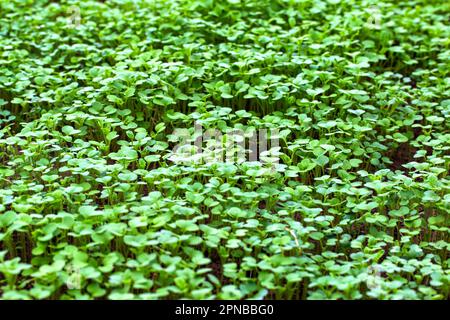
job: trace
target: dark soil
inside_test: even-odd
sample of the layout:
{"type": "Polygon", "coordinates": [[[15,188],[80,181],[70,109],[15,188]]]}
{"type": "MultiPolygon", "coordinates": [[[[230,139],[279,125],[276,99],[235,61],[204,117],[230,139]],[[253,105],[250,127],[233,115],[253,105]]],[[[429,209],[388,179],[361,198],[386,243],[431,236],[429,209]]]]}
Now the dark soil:
{"type": "Polygon", "coordinates": [[[407,168],[403,167],[403,165],[413,161],[415,161],[415,160],[414,156],[417,150],[417,149],[413,147],[408,143],[403,143],[399,144],[398,148],[388,152],[387,156],[392,162],[389,167],[392,170],[399,170],[404,172],[408,171],[407,168]]]}

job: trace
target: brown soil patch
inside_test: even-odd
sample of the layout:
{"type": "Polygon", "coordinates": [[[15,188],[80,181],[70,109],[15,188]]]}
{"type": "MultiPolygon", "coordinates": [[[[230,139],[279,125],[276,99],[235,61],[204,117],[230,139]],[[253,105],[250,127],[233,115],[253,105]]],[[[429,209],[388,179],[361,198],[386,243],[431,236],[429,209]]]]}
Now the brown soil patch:
{"type": "Polygon", "coordinates": [[[409,144],[407,143],[400,143],[397,149],[388,152],[387,156],[392,162],[392,164],[390,164],[389,168],[393,170],[399,170],[404,172],[408,171],[403,165],[413,161],[415,161],[415,160],[414,156],[417,150],[409,144]]]}

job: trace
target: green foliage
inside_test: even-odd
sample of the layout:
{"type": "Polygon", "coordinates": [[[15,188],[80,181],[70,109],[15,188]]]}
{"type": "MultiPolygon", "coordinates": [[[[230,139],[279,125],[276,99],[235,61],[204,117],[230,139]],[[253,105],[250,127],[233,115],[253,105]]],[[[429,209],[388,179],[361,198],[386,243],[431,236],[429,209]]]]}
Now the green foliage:
{"type": "Polygon", "coordinates": [[[205,0],[21,1],[0,1],[0,298],[5,299],[439,299],[449,299],[450,159],[449,2],[444,0],[426,1],[251,0],[227,1],[205,0]],[[176,142],[171,134],[177,127],[193,131],[196,120],[205,128],[230,129],[279,129],[279,163],[274,172],[257,163],[176,164],[168,159],[176,142]]]}

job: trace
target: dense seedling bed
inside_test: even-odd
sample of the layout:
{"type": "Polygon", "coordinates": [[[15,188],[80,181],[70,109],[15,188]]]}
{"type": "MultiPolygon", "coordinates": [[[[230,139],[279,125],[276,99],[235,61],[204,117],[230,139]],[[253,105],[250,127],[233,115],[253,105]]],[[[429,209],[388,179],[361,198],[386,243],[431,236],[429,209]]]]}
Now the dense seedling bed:
{"type": "Polygon", "coordinates": [[[226,0],[1,1],[0,6],[0,298],[5,299],[449,299],[450,155],[449,1],[442,0],[381,1],[377,0],[226,0]],[[278,146],[254,161],[175,161],[174,157],[180,127],[196,138],[196,126],[220,131],[225,142],[228,130],[277,131],[278,146]]]}

